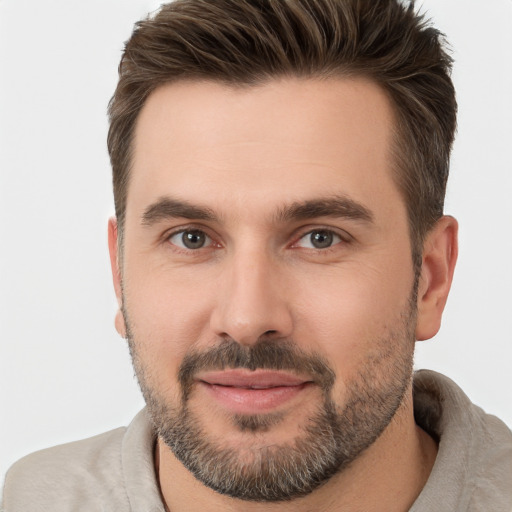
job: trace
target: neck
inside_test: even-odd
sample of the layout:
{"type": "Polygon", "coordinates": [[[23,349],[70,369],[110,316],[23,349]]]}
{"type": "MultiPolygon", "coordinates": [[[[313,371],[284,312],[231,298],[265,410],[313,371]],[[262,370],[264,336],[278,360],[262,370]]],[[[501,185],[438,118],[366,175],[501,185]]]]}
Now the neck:
{"type": "Polygon", "coordinates": [[[174,512],[224,511],[263,512],[267,511],[288,512],[303,512],[313,510],[332,512],[349,510],[353,512],[362,511],[366,512],[407,511],[420,493],[428,478],[437,454],[437,445],[431,437],[415,424],[412,409],[412,391],[391,422],[375,443],[371,446],[353,463],[316,490],[305,497],[285,502],[272,503],[243,501],[219,494],[199,482],[174,456],[171,450],[159,439],[156,446],[155,463],[162,494],[167,510],[174,512]]]}

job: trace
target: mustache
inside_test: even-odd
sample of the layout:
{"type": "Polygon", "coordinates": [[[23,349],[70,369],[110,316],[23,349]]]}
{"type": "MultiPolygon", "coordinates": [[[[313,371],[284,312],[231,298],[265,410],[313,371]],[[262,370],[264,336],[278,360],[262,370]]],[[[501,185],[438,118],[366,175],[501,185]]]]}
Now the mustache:
{"type": "Polygon", "coordinates": [[[228,339],[217,345],[204,350],[191,352],[185,356],[179,368],[178,379],[182,387],[184,401],[187,398],[197,373],[201,371],[214,371],[228,369],[247,369],[253,371],[260,369],[284,370],[308,376],[326,392],[330,390],[334,384],[335,374],[325,359],[320,355],[313,353],[307,353],[298,348],[294,343],[287,340],[260,340],[249,346],[243,346],[234,340],[228,339]]]}

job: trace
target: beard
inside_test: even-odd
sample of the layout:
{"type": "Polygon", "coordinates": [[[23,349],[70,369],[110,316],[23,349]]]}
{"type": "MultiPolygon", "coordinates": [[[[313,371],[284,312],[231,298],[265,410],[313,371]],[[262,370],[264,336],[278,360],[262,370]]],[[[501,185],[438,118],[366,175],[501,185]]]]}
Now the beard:
{"type": "Polygon", "coordinates": [[[238,499],[260,502],[280,502],[305,496],[345,469],[373,444],[394,418],[411,384],[412,376],[416,311],[414,291],[407,307],[394,326],[373,343],[371,353],[367,354],[354,376],[346,383],[342,404],[337,404],[333,391],[337,376],[328,363],[320,354],[303,352],[291,340],[262,338],[252,345],[243,346],[231,339],[220,340],[216,345],[202,351],[192,351],[185,356],[179,368],[178,381],[181,399],[179,404],[173,403],[153,386],[150,379],[151,369],[145,367],[138,351],[138,342],[132,333],[127,312],[123,309],[130,351],[135,371],[152,422],[158,436],[172,451],[177,459],[203,484],[220,493],[238,499]],[[191,405],[193,401],[195,376],[199,371],[222,370],[227,368],[284,370],[307,375],[320,387],[322,396],[312,413],[301,421],[299,433],[285,443],[262,445],[262,434],[283,421],[283,413],[253,414],[234,414],[229,418],[235,429],[255,438],[235,447],[220,439],[214,439],[208,429],[208,423],[191,405]]]}

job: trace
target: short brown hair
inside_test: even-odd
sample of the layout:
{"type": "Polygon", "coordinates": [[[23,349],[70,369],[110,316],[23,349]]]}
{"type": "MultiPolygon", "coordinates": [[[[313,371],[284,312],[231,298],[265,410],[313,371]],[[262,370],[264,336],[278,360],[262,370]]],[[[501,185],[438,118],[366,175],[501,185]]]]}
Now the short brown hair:
{"type": "Polygon", "coordinates": [[[443,35],[418,14],[412,1],[406,6],[401,0],[177,0],[161,7],[157,14],[138,23],[126,46],[119,68],[119,83],[109,105],[110,124],[108,145],[113,171],[113,182],[116,213],[122,237],[130,169],[132,140],[137,117],[150,93],[162,84],[185,79],[212,80],[231,85],[248,86],[261,84],[273,78],[289,76],[306,77],[359,76],[369,78],[383,88],[390,97],[396,115],[395,138],[396,180],[407,205],[415,264],[421,263],[421,243],[425,235],[442,214],[449,167],[449,158],[456,125],[456,99],[450,75],[452,61],[446,51],[443,35]]]}

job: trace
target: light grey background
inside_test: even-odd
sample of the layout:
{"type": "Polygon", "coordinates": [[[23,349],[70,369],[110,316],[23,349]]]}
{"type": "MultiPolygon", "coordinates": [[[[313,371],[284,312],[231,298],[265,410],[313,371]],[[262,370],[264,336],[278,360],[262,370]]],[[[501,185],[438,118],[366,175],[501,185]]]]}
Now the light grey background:
{"type": "MultiPolygon", "coordinates": [[[[111,284],[106,237],[107,218],[113,213],[109,164],[106,149],[106,106],[115,86],[122,43],[129,37],[133,23],[161,3],[148,0],[0,0],[0,484],[7,467],[22,455],[41,448],[89,436],[127,423],[143,404],[134,379],[125,342],[114,332],[113,321],[116,304],[111,284]]],[[[460,108],[459,131],[452,162],[452,173],[446,209],[460,220],[460,259],[442,330],[434,340],[419,344],[415,365],[444,372],[460,384],[474,401],[512,425],[511,379],[512,339],[512,153],[512,0],[425,0],[422,4],[451,41],[456,61],[454,76],[460,108]]]]}

